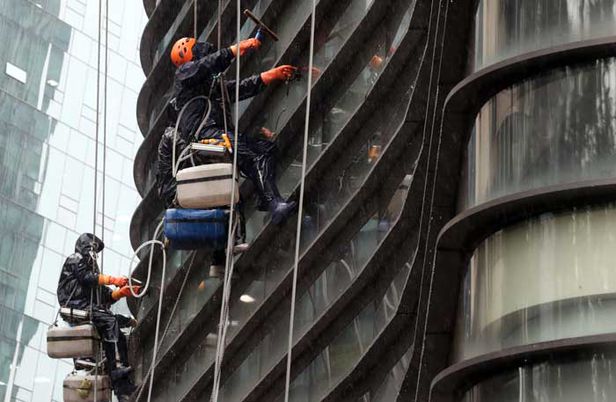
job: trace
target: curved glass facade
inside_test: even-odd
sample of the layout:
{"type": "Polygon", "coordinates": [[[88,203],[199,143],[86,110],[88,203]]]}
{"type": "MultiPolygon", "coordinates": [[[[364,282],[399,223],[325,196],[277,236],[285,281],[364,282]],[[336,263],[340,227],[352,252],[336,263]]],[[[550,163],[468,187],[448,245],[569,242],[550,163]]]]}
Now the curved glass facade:
{"type": "Polygon", "coordinates": [[[612,354],[597,353],[587,357],[572,357],[566,360],[519,367],[488,379],[476,385],[466,392],[462,398],[456,399],[460,402],[589,402],[611,402],[616,400],[616,390],[615,373],[616,357],[612,354]]]}
{"type": "MultiPolygon", "coordinates": [[[[319,10],[315,38],[314,71],[307,72],[309,46],[305,29],[309,24],[312,1],[302,1],[291,4],[263,0],[254,2],[254,13],[264,17],[281,38],[279,42],[266,41],[258,52],[243,61],[242,76],[285,63],[301,66],[302,76],[313,74],[315,86],[309,131],[309,168],[320,162],[321,177],[307,188],[300,251],[311,266],[306,268],[298,294],[295,321],[295,341],[307,336],[323,336],[315,325],[350,290],[358,278],[380,273],[363,269],[383,244],[402,210],[411,180],[408,175],[396,192],[392,177],[401,180],[408,171],[381,172],[380,167],[394,162],[384,156],[389,151],[396,158],[402,157],[390,146],[395,139],[405,148],[417,144],[400,138],[414,133],[405,121],[419,67],[417,58],[398,51],[403,42],[412,49],[421,47],[426,38],[410,28],[416,0],[391,1],[388,7],[373,0],[317,1],[319,10]],[[317,258],[309,257],[309,252],[317,253],[311,244],[324,236],[317,258]],[[368,99],[370,116],[358,114],[368,99]],[[327,151],[340,154],[318,160],[327,151]],[[339,239],[332,238],[339,229],[339,239]]],[[[279,373],[271,369],[285,357],[288,331],[289,295],[280,292],[293,268],[294,218],[274,231],[267,230],[269,244],[251,261],[248,253],[238,259],[238,280],[234,280],[227,339],[230,366],[223,371],[221,397],[226,401],[238,401],[258,391],[279,373]],[[246,323],[253,324],[259,339],[251,338],[246,323]],[[281,301],[264,317],[264,309],[269,309],[273,297],[281,301]]],[[[209,258],[205,256],[187,278],[186,287],[159,354],[163,363],[157,371],[153,400],[162,401],[198,398],[210,388],[216,342],[216,301],[211,298],[221,287],[219,280],[205,278],[209,258]]],[[[323,376],[298,380],[297,388],[305,381],[314,396],[347,375],[394,316],[410,266],[397,264],[387,271],[387,282],[380,278],[378,293],[347,315],[349,326],[326,335],[336,339],[326,350],[331,368],[327,384],[322,382],[323,376]]],[[[257,97],[240,103],[241,125],[248,136],[263,125],[280,134],[279,182],[282,195],[289,196],[299,184],[300,150],[307,88],[304,80],[273,86],[257,97]]],[[[138,177],[147,176],[144,193],[149,194],[135,215],[133,237],[135,241],[148,239],[157,223],[158,206],[146,203],[158,201],[151,190],[153,176],[139,173],[138,177]]],[[[166,81],[150,93],[145,90],[139,114],[159,126],[167,98],[161,96],[168,88],[166,81]]],[[[154,332],[141,329],[135,378],[142,379],[150,364],[154,332]]],[[[245,203],[249,241],[255,240],[268,222],[268,216],[257,211],[251,199],[245,203]]],[[[394,392],[406,363],[405,359],[382,384],[374,384],[374,392],[384,401],[394,392]]],[[[184,270],[176,267],[189,263],[189,253],[173,253],[169,256],[168,277],[182,280],[184,270]]],[[[140,319],[151,320],[156,310],[156,301],[145,300],[137,307],[140,319]]],[[[255,28],[249,20],[241,29],[244,36],[255,28]]],[[[406,156],[411,160],[418,157],[419,147],[406,156]]],[[[144,148],[143,156],[149,161],[155,159],[155,152],[147,156],[144,148]]],[[[180,14],[185,11],[186,1],[176,7],[180,14]]],[[[383,258],[389,258],[390,248],[383,248],[383,258]]],[[[277,390],[264,390],[266,394],[277,396],[277,390]]],[[[403,169],[414,169],[412,163],[404,163],[403,169]]],[[[173,25],[163,38],[172,37],[173,25]]],[[[213,26],[207,26],[204,35],[211,33],[213,26]]],[[[169,318],[163,310],[163,324],[169,318]]],[[[158,291],[155,277],[154,300],[158,291]]]]}
{"type": "Polygon", "coordinates": [[[455,344],[457,350],[454,357],[456,361],[515,346],[588,335],[616,332],[616,321],[611,318],[616,313],[616,271],[613,264],[616,259],[616,205],[582,209],[556,215],[546,214],[517,225],[503,229],[483,242],[474,253],[462,286],[455,344]]]}
{"type": "MultiPolygon", "coordinates": [[[[309,289],[298,295],[294,320],[294,340],[301,339],[318,319],[343,295],[366,266],[368,261],[378,248],[390,228],[397,220],[406,199],[411,178],[407,176],[390,201],[379,209],[366,223],[351,241],[338,246],[339,250],[334,259],[316,280],[309,289]]],[[[290,307],[288,300],[284,306],[279,307],[275,317],[268,318],[272,327],[263,340],[224,384],[222,395],[224,402],[237,400],[256,385],[286,354],[288,342],[288,316],[290,307]]],[[[249,295],[259,301],[262,296],[249,295]]]]}
{"type": "Polygon", "coordinates": [[[537,188],[586,180],[616,177],[616,93],[613,89],[616,85],[616,59],[610,58],[582,66],[561,68],[523,82],[502,91],[484,105],[476,119],[474,130],[468,145],[464,179],[466,194],[463,198],[467,208],[499,197],[537,188]]]}
{"type": "MultiPolygon", "coordinates": [[[[290,401],[297,402],[304,402],[321,401],[351,370],[382,331],[393,318],[396,312],[406,281],[412,267],[408,263],[402,266],[384,295],[370,302],[337,337],[333,339],[307,367],[293,379],[290,385],[290,401]]],[[[276,402],[284,401],[284,393],[275,399],[276,402]]]]}
{"type": "MultiPolygon", "coordinates": [[[[96,116],[98,3],[93,1],[43,0],[0,0],[0,108],[0,401],[58,402],[63,400],[63,379],[74,369],[71,359],[52,359],[47,356],[46,330],[55,321],[58,306],[56,294],[59,276],[66,257],[74,252],[75,241],[81,233],[93,231],[94,199],[98,197],[97,236],[104,234],[105,249],[99,262],[107,275],[126,275],[132,252],[128,238],[130,217],[139,200],[132,178],[132,161],[140,140],[134,112],[138,92],[144,78],[139,63],[139,34],[146,21],[140,2],[109,2],[109,42],[107,131],[104,224],[102,228],[101,158],[98,165],[99,195],[93,192],[96,116]]],[[[115,312],[128,313],[126,304],[123,300],[113,306],[115,312]]]]}
{"type": "Polygon", "coordinates": [[[475,71],[508,58],[529,52],[572,42],[615,35],[616,31],[616,0],[481,0],[476,16],[475,61],[475,71]]]}

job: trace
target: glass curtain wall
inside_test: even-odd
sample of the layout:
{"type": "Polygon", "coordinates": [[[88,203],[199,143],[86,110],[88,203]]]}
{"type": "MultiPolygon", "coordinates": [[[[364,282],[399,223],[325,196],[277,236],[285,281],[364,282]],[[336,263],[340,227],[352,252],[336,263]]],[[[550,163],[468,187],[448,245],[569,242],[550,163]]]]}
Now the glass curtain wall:
{"type": "MultiPolygon", "coordinates": [[[[378,248],[390,228],[397,220],[406,199],[411,177],[407,176],[390,201],[384,204],[362,228],[350,242],[340,245],[338,255],[327,267],[308,290],[298,295],[294,320],[294,340],[298,342],[321,316],[345,292],[362,271],[369,259],[378,248]]],[[[269,318],[271,329],[255,349],[224,384],[222,394],[223,401],[232,401],[237,400],[250,390],[286,355],[288,342],[290,300],[286,300],[284,304],[278,308],[274,316],[269,318]]],[[[245,293],[254,304],[255,298],[249,293],[245,293]]]]}
{"type": "Polygon", "coordinates": [[[476,119],[475,127],[468,145],[468,156],[466,160],[466,208],[471,207],[493,199],[523,191],[554,185],[572,183],[585,180],[611,178],[616,176],[616,97],[612,89],[616,84],[616,59],[610,58],[597,61],[587,65],[561,68],[530,79],[502,91],[483,106],[476,119]]]}
{"type": "MultiPolygon", "coordinates": [[[[401,268],[384,295],[369,303],[337,337],[296,377],[291,381],[290,401],[297,402],[305,402],[320,401],[340,381],[345,377],[360,359],[373,342],[395,315],[407,278],[410,273],[411,265],[407,263],[401,268]]],[[[284,401],[284,392],[274,400],[277,402],[284,401]]]]}
{"type": "MultiPolygon", "coordinates": [[[[389,107],[390,114],[375,116],[353,148],[349,150],[349,166],[343,170],[342,176],[328,181],[330,187],[338,189],[334,193],[344,197],[336,211],[351,197],[354,191],[347,183],[351,180],[357,190],[380,155],[379,146],[385,146],[396,131],[406,107],[405,102],[397,102],[395,107],[389,107]],[[343,188],[339,188],[339,183],[343,183],[343,188]]],[[[284,274],[292,265],[292,255],[284,250],[292,250],[292,245],[282,245],[272,244],[272,251],[281,255],[278,262],[266,269],[260,269],[258,277],[245,291],[255,302],[247,303],[232,300],[231,311],[231,324],[228,336],[230,341],[261,303],[275,288],[284,274]]],[[[407,4],[404,12],[394,18],[395,23],[387,28],[375,43],[375,50],[384,49],[383,59],[375,66],[374,53],[367,59],[357,57],[354,62],[359,67],[357,79],[365,80],[371,77],[369,87],[373,86],[379,74],[369,73],[374,67],[378,68],[380,73],[408,30],[413,7],[407,4]]],[[[161,391],[165,390],[165,395],[179,395],[190,382],[186,377],[195,377],[191,374],[180,376],[168,376],[175,379],[170,386],[161,384],[161,391]]],[[[201,371],[190,369],[196,365],[204,367],[204,362],[200,357],[190,355],[189,360],[177,368],[178,373],[193,373],[201,371]]],[[[318,226],[309,223],[301,235],[309,241],[315,238],[318,229],[332,218],[335,211],[331,211],[328,221],[321,219],[318,226]]],[[[368,10],[361,7],[362,12],[358,14],[358,8],[348,6],[341,16],[343,21],[355,21],[356,16],[364,13],[368,10]],[[346,18],[349,12],[354,18],[346,18]]],[[[392,217],[383,215],[377,225],[381,225],[381,230],[387,226],[392,217]]],[[[278,110],[283,110],[289,106],[285,103],[277,104],[278,110]]],[[[403,93],[397,99],[408,99],[410,93],[403,93]]],[[[259,53],[267,54],[267,48],[262,48],[259,53]]],[[[350,4],[365,4],[356,1],[350,4]]],[[[203,357],[213,358],[206,353],[203,357]]],[[[203,351],[208,349],[204,343],[203,351]]],[[[286,91],[285,87],[278,91],[286,91]]],[[[272,256],[273,261],[278,258],[272,256]]],[[[263,224],[262,219],[259,225],[263,224]]]]}
{"type": "MultiPolygon", "coordinates": [[[[381,144],[386,145],[396,132],[405,113],[410,94],[407,93],[392,97],[405,100],[392,105],[386,105],[370,119],[347,149],[343,160],[347,165],[340,164],[329,174],[324,176],[315,190],[306,189],[307,199],[301,237],[302,241],[301,252],[311,243],[332,220],[359,188],[380,156],[378,152],[370,154],[372,146],[375,145],[374,135],[380,134],[381,144]]],[[[253,313],[276,287],[293,266],[293,254],[287,250],[293,250],[295,239],[277,237],[271,246],[270,264],[265,267],[259,267],[257,279],[247,288],[245,293],[250,294],[257,302],[248,304],[232,300],[230,311],[230,318],[239,323],[238,327],[229,329],[230,338],[253,313]]]]}
{"type": "Polygon", "coordinates": [[[559,45],[585,40],[610,36],[616,34],[616,1],[610,0],[480,0],[476,17],[475,71],[508,58],[534,51],[559,45]]]}
{"type": "MultiPolygon", "coordinates": [[[[102,212],[102,192],[96,195],[93,190],[96,110],[97,6],[95,2],[48,0],[34,2],[26,0],[1,0],[0,5],[0,40],[0,223],[0,379],[0,400],[32,402],[62,401],[62,380],[72,367],[72,361],[47,358],[45,334],[57,311],[56,286],[65,257],[74,252],[74,243],[80,233],[93,230],[92,216],[95,196],[99,201],[97,233],[105,235],[104,270],[113,275],[126,274],[132,251],[127,237],[130,215],[139,201],[132,180],[132,159],[138,146],[134,109],[143,74],[139,66],[137,44],[145,19],[141,4],[110,4],[109,25],[109,93],[115,97],[109,104],[108,113],[105,227],[101,228],[102,212]]],[[[125,304],[119,303],[118,311],[127,312],[125,304]]]]}
{"type": "Polygon", "coordinates": [[[578,402],[584,401],[601,402],[610,402],[616,399],[616,386],[614,369],[616,361],[616,356],[612,353],[602,353],[598,352],[588,356],[572,356],[567,359],[561,359],[539,364],[521,366],[490,378],[476,385],[466,392],[458,401],[463,402],[578,402]]]}
{"type": "Polygon", "coordinates": [[[459,307],[455,360],[458,361],[511,347],[574,337],[616,332],[616,323],[611,318],[616,310],[616,271],[612,268],[616,255],[616,210],[613,204],[583,208],[560,214],[546,214],[504,229],[485,240],[474,253],[462,286],[459,307]]]}

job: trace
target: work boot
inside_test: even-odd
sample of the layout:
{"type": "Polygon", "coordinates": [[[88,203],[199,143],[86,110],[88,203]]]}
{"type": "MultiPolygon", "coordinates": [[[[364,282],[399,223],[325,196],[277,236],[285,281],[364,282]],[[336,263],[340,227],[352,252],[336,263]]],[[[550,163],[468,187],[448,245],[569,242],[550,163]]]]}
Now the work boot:
{"type": "Polygon", "coordinates": [[[120,367],[111,371],[110,375],[111,379],[112,382],[116,381],[120,379],[126,378],[131,374],[133,370],[132,367],[120,367]]]}
{"type": "Polygon", "coordinates": [[[278,225],[282,224],[295,210],[298,204],[294,201],[285,202],[277,200],[273,200],[270,204],[270,208],[271,218],[273,224],[278,225]]]}

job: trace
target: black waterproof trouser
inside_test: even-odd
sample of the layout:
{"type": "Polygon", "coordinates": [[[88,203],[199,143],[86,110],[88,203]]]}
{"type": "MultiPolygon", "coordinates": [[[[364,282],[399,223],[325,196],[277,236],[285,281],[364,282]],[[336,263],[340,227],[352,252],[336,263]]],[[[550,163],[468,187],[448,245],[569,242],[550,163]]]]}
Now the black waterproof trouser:
{"type": "MultiPolygon", "coordinates": [[[[238,140],[237,148],[238,166],[239,170],[255,185],[259,198],[259,209],[264,211],[268,209],[272,201],[281,201],[282,199],[276,184],[276,161],[277,147],[275,142],[240,134],[238,140]]],[[[221,139],[223,131],[217,128],[210,128],[202,131],[198,137],[199,140],[210,138],[221,139]]],[[[229,135],[232,146],[236,145],[232,134],[229,135]]]]}
{"type": "MultiPolygon", "coordinates": [[[[116,345],[121,363],[125,366],[129,366],[127,341],[125,336],[119,329],[130,325],[130,319],[120,315],[116,315],[109,311],[102,308],[94,308],[92,312],[92,322],[97,329],[102,339],[102,344],[106,359],[106,367],[107,373],[111,376],[112,372],[117,369],[116,350],[116,345]]],[[[113,380],[112,376],[112,387],[117,395],[124,395],[126,389],[130,388],[130,379],[124,378],[113,380]]]]}

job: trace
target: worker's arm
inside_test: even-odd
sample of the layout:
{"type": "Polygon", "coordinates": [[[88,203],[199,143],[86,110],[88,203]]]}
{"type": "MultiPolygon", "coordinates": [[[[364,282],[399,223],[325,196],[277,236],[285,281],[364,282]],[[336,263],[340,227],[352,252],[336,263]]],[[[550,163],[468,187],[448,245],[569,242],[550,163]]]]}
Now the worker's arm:
{"type": "Polygon", "coordinates": [[[120,287],[125,286],[127,282],[127,278],[123,277],[115,277],[108,275],[98,274],[93,268],[91,264],[86,261],[82,256],[75,255],[70,257],[67,261],[75,275],[76,279],[82,286],[91,288],[96,286],[109,285],[114,285],[120,287]]]}
{"type": "MultiPolygon", "coordinates": [[[[113,301],[114,302],[119,300],[125,297],[132,297],[131,287],[129,286],[124,286],[111,292],[111,297],[113,301]]],[[[141,291],[141,287],[139,286],[134,285],[132,288],[133,292],[138,295],[141,291]]]]}
{"type": "MultiPolygon", "coordinates": [[[[239,101],[247,99],[255,96],[263,90],[266,86],[262,80],[260,75],[254,75],[240,81],[239,90],[239,101]]],[[[235,101],[235,92],[236,80],[230,80],[226,82],[227,89],[231,103],[235,101]]]]}
{"type": "Polygon", "coordinates": [[[289,65],[283,65],[264,72],[260,74],[261,79],[265,85],[269,85],[273,82],[278,81],[287,81],[292,78],[294,73],[297,69],[296,67],[289,65]]]}
{"type": "MultiPolygon", "coordinates": [[[[200,81],[204,81],[226,70],[230,65],[235,57],[230,48],[225,48],[210,54],[192,62],[185,63],[176,70],[176,78],[182,81],[189,80],[200,81]]],[[[195,81],[194,85],[197,85],[195,81]]]]}

